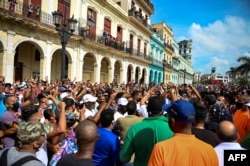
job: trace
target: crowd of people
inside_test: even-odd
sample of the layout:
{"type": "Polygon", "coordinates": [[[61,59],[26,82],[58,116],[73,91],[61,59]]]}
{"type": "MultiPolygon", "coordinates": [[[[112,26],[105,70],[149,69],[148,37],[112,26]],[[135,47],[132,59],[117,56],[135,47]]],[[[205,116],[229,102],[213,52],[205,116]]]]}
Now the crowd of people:
{"type": "Polygon", "coordinates": [[[67,79],[60,81],[37,80],[33,78],[6,84],[5,77],[0,76],[0,115],[1,121],[0,136],[1,140],[0,161],[1,165],[6,166],[22,165],[29,166],[66,166],[71,165],[80,166],[117,166],[121,165],[128,166],[156,166],[161,165],[220,166],[224,166],[224,150],[229,149],[245,150],[250,148],[250,91],[249,87],[231,86],[191,85],[176,85],[171,82],[157,85],[153,82],[147,85],[132,81],[126,84],[110,83],[93,83],[89,81],[83,82],[67,79]]]}

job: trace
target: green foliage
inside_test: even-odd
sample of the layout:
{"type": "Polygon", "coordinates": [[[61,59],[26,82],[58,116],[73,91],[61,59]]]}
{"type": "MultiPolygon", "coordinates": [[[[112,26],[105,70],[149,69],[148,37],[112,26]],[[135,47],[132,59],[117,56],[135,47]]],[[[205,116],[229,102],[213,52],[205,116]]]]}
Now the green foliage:
{"type": "Polygon", "coordinates": [[[247,78],[242,78],[244,77],[240,78],[239,78],[235,80],[235,83],[241,86],[243,86],[249,84],[250,82],[247,78]]]}

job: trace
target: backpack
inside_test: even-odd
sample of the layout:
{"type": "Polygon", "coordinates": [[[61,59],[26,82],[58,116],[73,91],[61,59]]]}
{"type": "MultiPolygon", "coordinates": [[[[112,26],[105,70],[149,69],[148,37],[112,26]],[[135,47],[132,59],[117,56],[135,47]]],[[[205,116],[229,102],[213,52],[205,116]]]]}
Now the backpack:
{"type": "MultiPolygon", "coordinates": [[[[33,156],[27,156],[17,161],[10,166],[20,166],[32,160],[36,160],[41,162],[40,160],[33,156]]],[[[7,166],[7,154],[9,150],[8,148],[7,150],[6,150],[3,152],[0,160],[1,166],[7,166]]]]}

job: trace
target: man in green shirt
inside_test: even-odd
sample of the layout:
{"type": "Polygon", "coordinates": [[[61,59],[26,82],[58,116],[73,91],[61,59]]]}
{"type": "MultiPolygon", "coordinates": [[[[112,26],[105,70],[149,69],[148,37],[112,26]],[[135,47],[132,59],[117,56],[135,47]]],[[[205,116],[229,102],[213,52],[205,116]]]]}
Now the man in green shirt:
{"type": "Polygon", "coordinates": [[[130,161],[130,159],[133,153],[135,154],[134,166],[146,166],[148,162],[150,155],[154,145],[158,142],[165,140],[172,137],[173,133],[170,128],[168,122],[168,118],[164,116],[162,111],[162,107],[165,103],[165,102],[164,98],[156,96],[149,98],[148,106],[147,109],[149,113],[149,117],[145,119],[138,123],[132,125],[129,129],[126,135],[124,143],[120,152],[120,157],[121,161],[125,163],[130,161]]]}

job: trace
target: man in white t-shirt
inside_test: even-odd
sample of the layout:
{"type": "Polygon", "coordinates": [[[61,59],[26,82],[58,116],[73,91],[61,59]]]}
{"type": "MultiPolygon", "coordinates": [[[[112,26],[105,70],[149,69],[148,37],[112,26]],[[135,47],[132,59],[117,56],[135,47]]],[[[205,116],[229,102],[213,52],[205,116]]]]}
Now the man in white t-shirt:
{"type": "Polygon", "coordinates": [[[86,110],[84,115],[84,119],[89,119],[91,120],[96,114],[98,112],[97,107],[98,103],[96,102],[97,98],[90,94],[87,94],[83,96],[83,100],[82,98],[84,105],[85,103],[86,110]]]}
{"type": "Polygon", "coordinates": [[[216,152],[219,162],[219,166],[223,166],[224,164],[224,150],[245,150],[237,141],[238,137],[239,137],[237,128],[236,127],[232,122],[228,121],[223,121],[221,122],[220,122],[217,130],[216,133],[217,136],[221,142],[220,144],[219,144],[214,148],[216,152]]]}
{"type": "Polygon", "coordinates": [[[117,110],[114,115],[114,120],[115,122],[118,118],[125,117],[127,114],[126,107],[128,103],[128,100],[125,98],[119,98],[117,102],[118,109],[117,110]]]}

